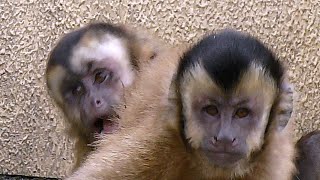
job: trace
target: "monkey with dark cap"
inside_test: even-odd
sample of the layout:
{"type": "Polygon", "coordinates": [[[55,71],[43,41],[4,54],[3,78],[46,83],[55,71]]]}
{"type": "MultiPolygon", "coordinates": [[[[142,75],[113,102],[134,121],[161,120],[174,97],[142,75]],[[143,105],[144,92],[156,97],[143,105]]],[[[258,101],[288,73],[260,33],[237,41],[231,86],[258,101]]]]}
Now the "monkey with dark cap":
{"type": "Polygon", "coordinates": [[[213,33],[205,37],[187,51],[180,57],[175,54],[165,57],[150,66],[148,70],[142,73],[139,86],[132,91],[132,95],[126,100],[126,107],[119,112],[124,128],[106,138],[99,140],[98,148],[88,158],[84,163],[69,179],[173,179],[262,180],[291,180],[295,171],[294,159],[295,153],[293,133],[293,120],[290,120],[292,109],[292,88],[286,77],[285,68],[277,58],[265,45],[255,38],[247,34],[229,30],[225,30],[218,33],[213,33]],[[125,122],[139,122],[134,125],[125,122]]]}

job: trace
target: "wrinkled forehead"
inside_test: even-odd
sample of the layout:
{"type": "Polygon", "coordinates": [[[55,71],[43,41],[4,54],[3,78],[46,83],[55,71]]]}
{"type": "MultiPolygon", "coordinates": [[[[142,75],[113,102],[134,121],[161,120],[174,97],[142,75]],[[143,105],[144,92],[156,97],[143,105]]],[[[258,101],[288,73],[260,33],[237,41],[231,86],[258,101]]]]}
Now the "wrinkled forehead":
{"type": "Polygon", "coordinates": [[[240,75],[239,79],[233,88],[229,91],[225,91],[215,80],[211,78],[202,66],[199,64],[191,68],[190,71],[185,72],[185,73],[180,86],[181,94],[185,96],[184,98],[191,100],[194,98],[201,96],[218,97],[228,98],[231,97],[238,97],[242,98],[255,97],[259,99],[265,99],[266,103],[270,103],[274,100],[275,94],[277,91],[276,84],[272,77],[265,73],[265,70],[259,66],[254,64],[250,65],[244,73],[240,75]]]}
{"type": "Polygon", "coordinates": [[[130,63],[129,58],[129,53],[127,49],[127,42],[122,38],[115,35],[106,33],[102,34],[95,34],[92,32],[87,32],[81,39],[79,43],[74,47],[70,58],[70,62],[72,70],[75,74],[84,74],[88,72],[93,62],[94,63],[99,65],[103,65],[103,63],[107,63],[112,64],[113,60],[127,67],[130,63]]]}

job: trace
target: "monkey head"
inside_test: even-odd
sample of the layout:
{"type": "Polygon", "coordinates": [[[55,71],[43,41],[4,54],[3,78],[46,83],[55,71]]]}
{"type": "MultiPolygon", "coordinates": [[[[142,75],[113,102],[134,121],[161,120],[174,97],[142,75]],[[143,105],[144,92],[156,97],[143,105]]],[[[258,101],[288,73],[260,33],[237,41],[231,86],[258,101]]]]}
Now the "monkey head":
{"type": "Polygon", "coordinates": [[[230,30],[225,30],[216,34],[211,34],[200,41],[188,51],[183,56],[177,71],[176,80],[177,96],[180,102],[181,130],[181,134],[185,143],[200,161],[204,165],[210,168],[205,170],[207,172],[217,173],[218,171],[230,171],[224,174],[239,174],[238,169],[245,169],[249,170],[251,167],[246,167],[254,157],[255,152],[260,151],[263,147],[267,134],[272,133],[273,129],[269,126],[279,126],[280,122],[273,122],[274,110],[279,104],[278,98],[284,86],[283,83],[284,70],[281,64],[267,48],[260,42],[251,36],[230,30]]]}
{"type": "Polygon", "coordinates": [[[110,119],[115,119],[116,114],[113,107],[117,105],[122,101],[124,89],[132,84],[135,77],[135,71],[138,65],[136,60],[137,52],[132,41],[133,37],[125,29],[120,26],[104,23],[94,23],[69,33],[64,36],[58,43],[51,52],[47,66],[46,75],[47,85],[51,96],[63,111],[72,128],[77,130],[85,136],[92,138],[95,133],[111,133],[118,128],[118,123],[110,119]]]}

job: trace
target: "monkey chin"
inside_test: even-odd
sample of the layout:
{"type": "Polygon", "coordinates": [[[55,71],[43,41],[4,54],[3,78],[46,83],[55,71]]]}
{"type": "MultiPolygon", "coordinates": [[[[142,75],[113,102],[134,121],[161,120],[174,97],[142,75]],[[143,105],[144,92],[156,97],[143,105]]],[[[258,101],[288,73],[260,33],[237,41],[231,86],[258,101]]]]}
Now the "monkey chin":
{"type": "Polygon", "coordinates": [[[246,157],[243,153],[234,152],[230,152],[220,151],[219,152],[213,151],[206,151],[205,154],[205,156],[210,163],[216,167],[223,168],[234,168],[242,159],[246,157]]]}

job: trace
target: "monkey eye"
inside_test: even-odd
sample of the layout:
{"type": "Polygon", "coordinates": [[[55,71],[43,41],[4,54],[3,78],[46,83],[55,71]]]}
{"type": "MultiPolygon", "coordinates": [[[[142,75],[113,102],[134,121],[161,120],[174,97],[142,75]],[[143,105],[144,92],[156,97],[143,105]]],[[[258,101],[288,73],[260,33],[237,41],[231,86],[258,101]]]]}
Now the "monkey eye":
{"type": "Polygon", "coordinates": [[[219,111],[218,110],[216,106],[212,105],[209,105],[205,107],[204,106],[203,111],[205,111],[208,115],[213,116],[217,115],[219,111]]]}
{"type": "Polygon", "coordinates": [[[82,94],[83,94],[84,90],[84,88],[80,85],[76,86],[76,87],[72,89],[72,94],[76,96],[78,96],[82,94]]]}
{"type": "Polygon", "coordinates": [[[110,75],[111,74],[105,71],[98,71],[95,75],[95,83],[98,83],[99,84],[103,82],[107,79],[108,79],[110,75]]]}
{"type": "Polygon", "coordinates": [[[235,114],[236,117],[239,118],[243,118],[248,116],[249,114],[249,109],[245,108],[241,108],[237,109],[237,110],[235,114]]]}

